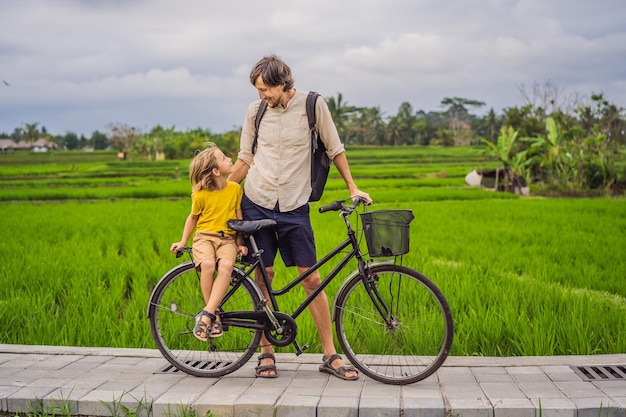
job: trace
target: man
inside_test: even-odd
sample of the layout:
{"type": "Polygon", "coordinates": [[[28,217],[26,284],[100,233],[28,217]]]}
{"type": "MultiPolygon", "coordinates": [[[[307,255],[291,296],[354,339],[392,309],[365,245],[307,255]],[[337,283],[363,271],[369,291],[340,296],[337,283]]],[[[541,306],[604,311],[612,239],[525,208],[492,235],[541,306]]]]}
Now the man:
{"type": "MultiPolygon", "coordinates": [[[[260,100],[251,103],[248,108],[241,135],[240,149],[234,169],[229,179],[238,182],[246,179],[242,204],[243,218],[249,220],[268,218],[276,220],[278,224],[275,230],[263,230],[255,236],[259,247],[264,249],[263,258],[270,281],[274,276],[273,262],[279,250],[286,266],[296,266],[300,274],[316,262],[315,242],[309,215],[311,141],[306,112],[306,98],[308,93],[295,89],[290,68],[278,57],[274,55],[262,58],[250,72],[250,80],[258,92],[260,100]],[[252,147],[255,135],[254,121],[262,99],[269,105],[259,125],[257,146],[253,154],[252,147]]],[[[352,366],[347,366],[336,352],[333,340],[329,304],[326,296],[322,291],[309,307],[320,336],[324,356],[320,371],[348,380],[358,379],[358,372],[352,366]]],[[[352,178],[344,149],[325,101],[319,97],[316,103],[317,128],[326,147],[328,154],[346,183],[351,197],[360,196],[371,202],[369,195],[359,190],[352,178]]],[[[263,335],[259,362],[255,372],[258,377],[273,378],[277,376],[273,349],[263,335]]],[[[321,282],[317,270],[302,282],[307,295],[321,282]]],[[[262,291],[266,293],[263,283],[259,281],[262,291]]]]}

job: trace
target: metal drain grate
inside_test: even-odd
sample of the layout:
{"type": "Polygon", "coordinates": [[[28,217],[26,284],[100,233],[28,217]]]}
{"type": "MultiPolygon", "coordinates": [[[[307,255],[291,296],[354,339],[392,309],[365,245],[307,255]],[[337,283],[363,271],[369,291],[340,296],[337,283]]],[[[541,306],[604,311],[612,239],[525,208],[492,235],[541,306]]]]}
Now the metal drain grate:
{"type": "MultiPolygon", "coordinates": [[[[207,369],[215,369],[229,364],[231,363],[219,362],[197,361],[186,361],[185,364],[194,368],[202,370],[207,369]]],[[[174,366],[169,364],[163,368],[154,372],[155,374],[174,373],[184,373],[174,366]]]]}
{"type": "Polygon", "coordinates": [[[166,365],[165,367],[154,372],[154,374],[177,373],[182,372],[173,366],[174,365],[168,364],[170,365],[166,365]]]}
{"type": "Polygon", "coordinates": [[[600,366],[571,366],[571,369],[582,379],[586,381],[621,380],[626,381],[626,365],[604,365],[600,366]]]}

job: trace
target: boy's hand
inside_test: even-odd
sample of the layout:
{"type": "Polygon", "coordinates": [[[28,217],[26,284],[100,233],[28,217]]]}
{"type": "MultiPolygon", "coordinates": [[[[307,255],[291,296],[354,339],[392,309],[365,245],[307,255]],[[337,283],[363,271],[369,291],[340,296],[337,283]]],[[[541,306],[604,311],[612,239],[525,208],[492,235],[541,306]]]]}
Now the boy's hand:
{"type": "Polygon", "coordinates": [[[185,243],[181,242],[176,242],[178,243],[173,243],[170,248],[170,250],[172,253],[176,253],[179,249],[181,249],[185,247],[185,243]]]}

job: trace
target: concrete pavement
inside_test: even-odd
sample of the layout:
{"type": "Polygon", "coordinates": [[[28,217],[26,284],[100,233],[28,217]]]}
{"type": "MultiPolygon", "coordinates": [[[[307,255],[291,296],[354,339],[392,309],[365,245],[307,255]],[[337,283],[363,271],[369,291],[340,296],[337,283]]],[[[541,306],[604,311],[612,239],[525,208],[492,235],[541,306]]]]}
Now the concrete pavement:
{"type": "Polygon", "coordinates": [[[168,364],[157,350],[13,345],[0,345],[0,414],[14,417],[16,413],[39,411],[63,416],[62,407],[69,407],[72,415],[127,417],[192,417],[191,411],[198,417],[339,417],[408,416],[435,417],[463,416],[480,417],[626,417],[626,354],[610,355],[500,358],[496,357],[449,357],[436,374],[418,383],[402,386],[385,385],[363,376],[357,382],[343,381],[319,372],[322,354],[277,354],[278,379],[258,379],[254,377],[255,358],[238,371],[220,378],[199,378],[165,369],[168,364]]]}

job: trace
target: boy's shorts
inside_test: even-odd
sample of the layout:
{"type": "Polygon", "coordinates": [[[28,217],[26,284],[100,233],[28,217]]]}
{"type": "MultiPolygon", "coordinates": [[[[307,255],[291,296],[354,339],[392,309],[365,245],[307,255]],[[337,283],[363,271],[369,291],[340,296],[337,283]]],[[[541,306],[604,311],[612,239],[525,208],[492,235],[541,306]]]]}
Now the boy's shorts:
{"type": "Polygon", "coordinates": [[[208,260],[217,262],[220,259],[229,259],[235,261],[237,254],[237,248],[234,236],[226,235],[223,237],[219,234],[200,231],[196,231],[192,246],[193,256],[196,268],[199,269],[202,262],[208,260]]]}
{"type": "MultiPolygon", "coordinates": [[[[313,231],[309,216],[310,210],[308,203],[290,212],[280,212],[277,207],[273,210],[266,209],[255,204],[244,194],[241,205],[244,220],[274,219],[277,223],[276,228],[269,228],[258,231],[254,235],[258,248],[263,249],[262,258],[266,267],[273,266],[277,252],[279,250],[284,263],[287,267],[295,266],[304,267],[313,266],[316,262],[316,250],[313,231]]],[[[251,253],[251,247],[248,252],[251,253]]]]}

